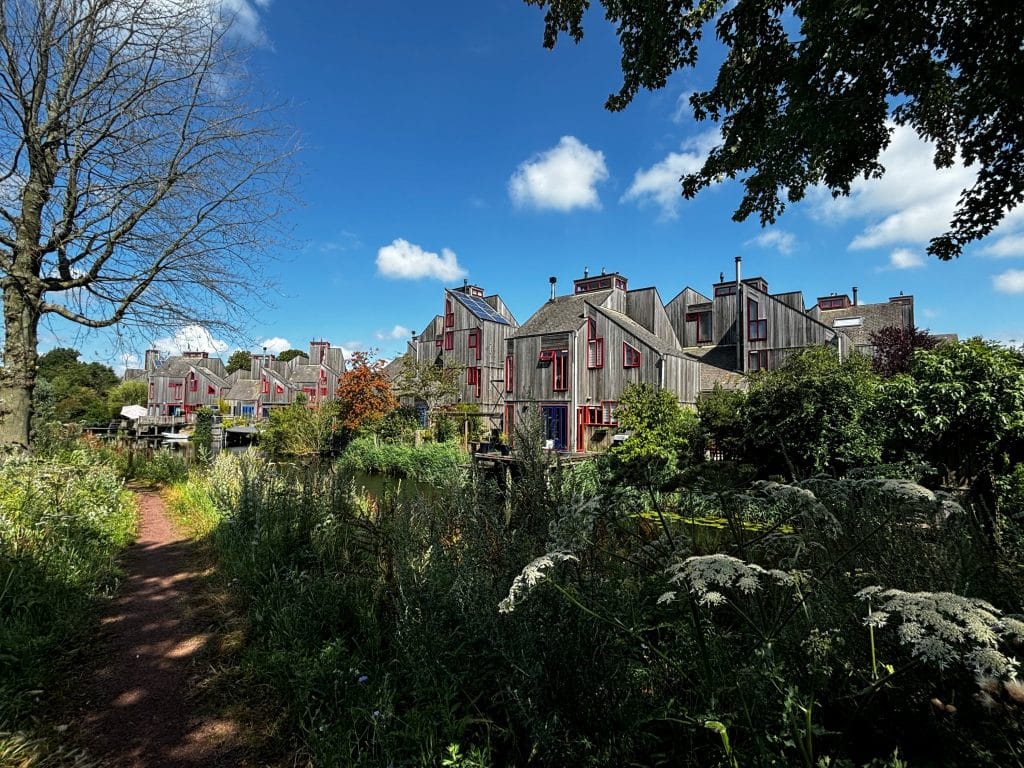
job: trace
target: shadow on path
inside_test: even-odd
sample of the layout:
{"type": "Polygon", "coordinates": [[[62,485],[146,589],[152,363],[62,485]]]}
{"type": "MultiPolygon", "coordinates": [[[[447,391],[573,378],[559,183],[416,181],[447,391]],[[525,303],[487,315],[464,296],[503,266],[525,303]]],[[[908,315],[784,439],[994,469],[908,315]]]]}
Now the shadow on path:
{"type": "Polygon", "coordinates": [[[155,492],[139,492],[140,536],[122,561],[126,579],[101,616],[101,633],[97,659],[84,680],[81,720],[90,752],[112,768],[193,768],[197,766],[238,766],[242,753],[235,723],[202,715],[202,702],[190,699],[191,684],[202,671],[198,666],[204,649],[216,639],[211,628],[203,624],[193,613],[204,575],[195,571],[197,559],[193,543],[181,537],[167,519],[162,500],[155,492]]]}

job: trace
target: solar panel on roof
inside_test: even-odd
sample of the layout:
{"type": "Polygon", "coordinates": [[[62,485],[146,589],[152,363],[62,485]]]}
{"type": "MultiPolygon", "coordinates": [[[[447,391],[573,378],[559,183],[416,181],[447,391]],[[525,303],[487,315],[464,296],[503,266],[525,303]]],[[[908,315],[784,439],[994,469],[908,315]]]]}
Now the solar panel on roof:
{"type": "Polygon", "coordinates": [[[510,322],[504,317],[494,310],[491,306],[481,299],[464,294],[458,293],[453,294],[459,299],[461,303],[469,309],[474,315],[480,319],[487,320],[501,324],[510,325],[510,322]]]}

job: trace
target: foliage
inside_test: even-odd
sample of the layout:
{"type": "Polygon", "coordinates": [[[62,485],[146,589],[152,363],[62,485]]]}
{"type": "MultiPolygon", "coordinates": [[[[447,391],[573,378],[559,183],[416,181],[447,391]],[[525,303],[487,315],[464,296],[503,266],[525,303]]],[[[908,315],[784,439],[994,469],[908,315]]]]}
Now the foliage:
{"type": "Polygon", "coordinates": [[[55,348],[39,357],[37,392],[33,393],[34,410],[38,413],[34,423],[36,429],[46,422],[76,422],[105,425],[110,419],[110,406],[107,399],[110,391],[118,387],[118,378],[110,367],[97,363],[84,363],[79,360],[79,351],[68,348],[55,348]]]}
{"type": "Polygon", "coordinates": [[[885,385],[884,418],[900,428],[892,437],[890,451],[895,455],[914,450],[939,469],[954,483],[974,483],[983,473],[1000,474],[1024,460],[1024,353],[979,339],[971,339],[962,342],[942,344],[933,349],[916,353],[910,375],[891,380],[885,385]]]}
{"type": "Polygon", "coordinates": [[[194,430],[190,441],[195,451],[196,458],[203,463],[212,459],[213,435],[213,412],[210,408],[202,407],[195,412],[194,430]]]}
{"type": "Polygon", "coordinates": [[[122,406],[135,405],[145,406],[148,402],[148,390],[146,382],[139,380],[128,380],[115,385],[107,391],[106,398],[111,418],[117,418],[120,414],[122,406]]]}
{"type": "Polygon", "coordinates": [[[32,710],[53,705],[59,682],[93,625],[94,599],[113,590],[119,574],[116,561],[119,551],[132,539],[135,529],[135,507],[116,473],[89,451],[77,450],[55,460],[8,458],[0,466],[0,701],[0,730],[18,724],[32,710]]]}
{"type": "Polygon", "coordinates": [[[134,478],[158,485],[170,485],[184,480],[188,474],[188,468],[184,457],[168,448],[161,448],[148,457],[135,464],[133,468],[134,478]]]}
{"type": "Polygon", "coordinates": [[[738,460],[743,454],[743,441],[747,426],[745,409],[746,395],[744,391],[724,388],[717,383],[712,390],[698,398],[697,409],[701,427],[707,440],[711,446],[719,451],[725,460],[738,460]]]}
{"type": "Polygon", "coordinates": [[[414,402],[426,404],[429,412],[436,408],[453,404],[458,398],[464,367],[456,365],[438,365],[429,361],[418,361],[410,351],[402,357],[400,370],[394,383],[395,393],[400,396],[412,398],[414,402]]]}
{"type": "Polygon", "coordinates": [[[420,425],[415,408],[409,406],[397,408],[384,416],[377,426],[376,433],[379,439],[387,443],[403,443],[412,442],[415,434],[420,425]]]}
{"type": "Polygon", "coordinates": [[[384,475],[435,484],[443,484],[459,476],[459,464],[465,459],[463,453],[452,443],[425,443],[419,447],[406,444],[379,443],[372,437],[360,437],[352,441],[341,454],[338,465],[344,472],[351,474],[358,472],[384,475]]]}
{"type": "Polygon", "coordinates": [[[617,483],[632,485],[652,493],[669,488],[683,469],[704,453],[697,416],[680,405],[671,391],[646,384],[629,385],[621,394],[615,414],[620,430],[631,434],[622,445],[612,449],[608,455],[608,465],[617,483]]]}
{"type": "Polygon", "coordinates": [[[759,467],[763,473],[784,475],[796,479],[822,472],[841,473],[851,467],[875,464],[880,461],[882,438],[870,419],[879,384],[869,360],[856,354],[842,361],[834,349],[824,346],[809,349],[788,358],[778,370],[752,377],[744,413],[746,425],[745,451],[747,460],[759,467]]]}
{"type": "Polygon", "coordinates": [[[251,369],[252,352],[245,350],[236,350],[228,358],[225,368],[227,375],[237,371],[249,372],[251,369]]]}
{"type": "Polygon", "coordinates": [[[271,455],[308,457],[328,455],[336,451],[341,444],[341,406],[336,401],[330,401],[313,406],[307,404],[304,397],[299,396],[294,403],[283,407],[271,409],[268,420],[263,423],[260,433],[260,445],[271,455]]]}
{"type": "Polygon", "coordinates": [[[345,371],[340,375],[337,393],[340,420],[343,427],[353,433],[373,425],[399,405],[392,392],[391,384],[384,371],[386,363],[380,359],[372,360],[370,354],[362,351],[352,352],[345,371]]]}
{"type": "MultiPolygon", "coordinates": [[[[1023,171],[1020,115],[1024,113],[1021,93],[1005,75],[1017,62],[1024,9],[990,4],[965,13],[960,0],[943,0],[910,6],[896,17],[879,3],[822,3],[794,0],[766,4],[757,0],[600,0],[608,20],[615,25],[622,51],[623,86],[605,104],[610,110],[624,109],[640,88],[661,89],[675,71],[697,67],[703,34],[711,27],[726,50],[713,87],[691,94],[689,101],[697,120],[711,119],[721,127],[721,144],[710,152],[701,169],[683,176],[683,195],[690,197],[725,178],[742,178],[744,196],[733,217],[738,221],[757,213],[763,224],[774,223],[786,205],[801,200],[808,189],[822,184],[835,195],[846,195],[857,177],[879,177],[885,170],[877,159],[890,141],[894,125],[908,125],[921,137],[936,144],[934,165],[946,168],[959,160],[978,169],[977,180],[961,196],[948,232],[932,240],[928,251],[944,260],[959,256],[964,245],[988,234],[1021,200],[1023,171]]],[[[581,40],[583,13],[590,3],[577,0],[525,0],[546,9],[544,44],[553,48],[560,32],[581,40]]]]}
{"type": "Polygon", "coordinates": [[[912,366],[914,352],[919,349],[932,349],[939,344],[939,339],[925,331],[914,327],[888,326],[870,334],[869,340],[874,349],[872,361],[874,371],[884,378],[890,378],[896,375],[909,372],[912,366]]]}
{"type": "Polygon", "coordinates": [[[297,357],[306,355],[306,352],[296,349],[287,349],[276,356],[279,362],[288,362],[297,357]]]}

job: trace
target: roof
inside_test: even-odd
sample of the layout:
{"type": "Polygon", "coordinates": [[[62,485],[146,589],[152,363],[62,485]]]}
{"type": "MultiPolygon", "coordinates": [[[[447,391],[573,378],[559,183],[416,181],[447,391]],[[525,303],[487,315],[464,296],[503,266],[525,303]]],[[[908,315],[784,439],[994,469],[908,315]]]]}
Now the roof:
{"type": "Polygon", "coordinates": [[[499,313],[489,304],[484,299],[471,296],[458,291],[449,290],[448,293],[453,296],[461,303],[475,316],[479,319],[505,325],[511,325],[510,321],[499,313]]]}
{"type": "Polygon", "coordinates": [[[686,348],[687,353],[699,359],[702,364],[700,371],[700,391],[711,391],[717,383],[726,389],[745,389],[748,385],[746,375],[736,370],[736,351],[734,345],[699,346],[686,348]]]}
{"type": "Polygon", "coordinates": [[[642,341],[646,345],[662,354],[681,354],[682,350],[662,339],[639,323],[622,313],[600,306],[594,306],[598,312],[617,324],[642,341]]]}
{"type": "Polygon", "coordinates": [[[253,379],[238,379],[232,385],[230,389],[224,397],[225,400],[241,402],[250,401],[255,401],[260,396],[260,381],[253,379]]]}
{"type": "Polygon", "coordinates": [[[303,364],[295,366],[289,378],[295,382],[318,382],[320,373],[320,365],[303,364]]]}
{"type": "Polygon", "coordinates": [[[530,317],[510,338],[519,338],[575,330],[581,327],[587,304],[597,306],[603,303],[612,294],[611,289],[582,294],[558,297],[547,302],[530,317]]]}

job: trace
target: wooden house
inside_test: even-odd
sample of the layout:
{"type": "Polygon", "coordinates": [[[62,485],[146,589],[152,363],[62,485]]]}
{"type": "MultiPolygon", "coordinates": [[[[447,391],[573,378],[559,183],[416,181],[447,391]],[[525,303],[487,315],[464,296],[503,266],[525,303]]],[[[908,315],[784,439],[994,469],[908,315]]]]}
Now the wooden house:
{"type": "Polygon", "coordinates": [[[572,295],[557,297],[552,278],[552,298],[507,339],[504,369],[505,406],[503,427],[510,436],[521,419],[541,417],[548,444],[555,449],[581,452],[601,449],[609,445],[616,427],[615,412],[619,396],[629,384],[646,383],[672,391],[681,403],[694,404],[699,390],[700,366],[697,360],[683,352],[656,288],[629,291],[627,279],[619,273],[585,276],[574,281],[572,295]]]}
{"type": "MultiPolygon", "coordinates": [[[[441,367],[456,367],[461,370],[457,403],[477,405],[480,413],[493,427],[500,427],[505,398],[504,381],[506,339],[518,328],[518,322],[498,294],[486,295],[480,286],[464,283],[463,287],[445,289],[443,297],[443,312],[432,319],[423,332],[412,338],[408,350],[418,363],[429,363],[441,367]]],[[[422,412],[427,404],[413,402],[422,412]]]]}
{"type": "Polygon", "coordinates": [[[148,419],[171,422],[178,421],[193,422],[195,411],[201,408],[216,408],[229,389],[223,362],[218,358],[212,358],[205,352],[187,352],[182,355],[163,359],[154,350],[147,352],[147,364],[153,366],[147,373],[148,396],[147,401],[148,419]]]}
{"type": "Polygon", "coordinates": [[[736,278],[714,284],[709,298],[688,286],[669,302],[665,310],[684,350],[703,362],[701,391],[709,391],[716,384],[731,387],[744,387],[744,374],[778,368],[789,355],[811,346],[826,344],[835,346],[844,357],[854,350],[854,344],[848,336],[814,311],[805,310],[802,292],[771,293],[764,277],[741,278],[741,259],[736,257],[736,278]]]}

